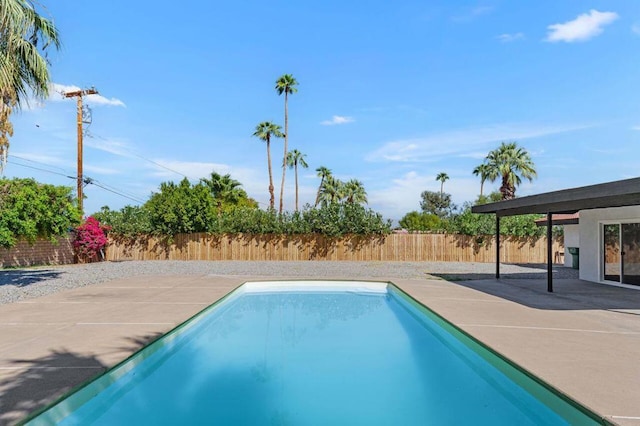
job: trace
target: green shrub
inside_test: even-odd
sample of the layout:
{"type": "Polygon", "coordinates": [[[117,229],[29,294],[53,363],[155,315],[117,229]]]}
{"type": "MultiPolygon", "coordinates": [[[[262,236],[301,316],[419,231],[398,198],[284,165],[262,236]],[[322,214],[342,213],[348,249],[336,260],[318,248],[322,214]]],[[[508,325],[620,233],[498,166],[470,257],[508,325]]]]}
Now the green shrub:
{"type": "Polygon", "coordinates": [[[448,220],[439,218],[437,215],[423,212],[411,211],[413,212],[408,213],[399,221],[399,225],[404,229],[411,231],[433,232],[443,230],[448,220]]]}
{"type": "Polygon", "coordinates": [[[119,211],[110,210],[108,206],[103,206],[100,211],[92,215],[102,224],[110,227],[110,232],[121,236],[132,237],[151,234],[152,232],[149,213],[144,206],[133,206],[127,205],[119,211]]]}
{"type": "Polygon", "coordinates": [[[13,247],[19,238],[23,238],[32,243],[38,238],[48,238],[55,242],[57,237],[67,235],[69,231],[80,223],[81,215],[78,209],[70,187],[41,184],[32,179],[23,179],[17,178],[11,179],[1,178],[0,183],[0,246],[7,248],[13,247]]]}
{"type": "Polygon", "coordinates": [[[209,189],[202,183],[193,185],[185,178],[178,184],[171,182],[161,183],[160,192],[154,193],[144,206],[148,213],[151,230],[153,234],[164,236],[171,236],[181,233],[187,233],[208,232],[217,219],[217,206],[209,189]]]}

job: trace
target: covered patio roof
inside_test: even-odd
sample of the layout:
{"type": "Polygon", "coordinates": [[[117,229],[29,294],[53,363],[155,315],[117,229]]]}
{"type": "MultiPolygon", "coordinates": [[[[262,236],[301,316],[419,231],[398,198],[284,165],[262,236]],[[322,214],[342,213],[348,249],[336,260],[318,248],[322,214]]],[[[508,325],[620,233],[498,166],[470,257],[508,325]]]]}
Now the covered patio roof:
{"type": "Polygon", "coordinates": [[[636,205],[640,205],[640,178],[629,179],[599,184],[562,190],[539,194],[481,205],[472,206],[472,213],[494,213],[500,216],[506,216],[535,213],[543,214],[552,213],[575,213],[581,210],[600,208],[617,207],[636,205]]]}
{"type": "Polygon", "coordinates": [[[570,214],[589,209],[617,207],[640,205],[640,177],[617,181],[550,192],[481,205],[472,206],[472,213],[491,213],[496,214],[496,278],[500,279],[500,217],[534,213],[547,215],[546,221],[547,231],[547,292],[553,292],[552,268],[552,236],[553,214],[570,214]]]}

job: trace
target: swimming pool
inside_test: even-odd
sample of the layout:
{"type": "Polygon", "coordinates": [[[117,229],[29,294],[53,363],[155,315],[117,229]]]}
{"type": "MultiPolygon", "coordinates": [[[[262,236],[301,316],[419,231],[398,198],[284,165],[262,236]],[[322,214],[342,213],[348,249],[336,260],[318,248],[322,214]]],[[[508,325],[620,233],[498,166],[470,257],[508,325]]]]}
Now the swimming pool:
{"type": "Polygon", "coordinates": [[[524,425],[602,424],[597,416],[499,356],[389,283],[322,281],[248,283],[88,384],[30,419],[26,424],[96,425],[155,424],[278,425],[421,425],[425,424],[524,425]]]}

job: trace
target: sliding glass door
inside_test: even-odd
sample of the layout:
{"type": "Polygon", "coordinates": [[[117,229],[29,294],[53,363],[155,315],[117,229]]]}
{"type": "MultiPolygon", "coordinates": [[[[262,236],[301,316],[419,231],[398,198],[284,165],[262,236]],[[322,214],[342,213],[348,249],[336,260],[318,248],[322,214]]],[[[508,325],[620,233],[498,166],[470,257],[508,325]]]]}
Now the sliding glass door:
{"type": "Polygon", "coordinates": [[[604,242],[603,246],[604,270],[604,281],[611,281],[620,282],[621,274],[621,264],[620,260],[621,256],[620,251],[620,224],[606,224],[604,227],[604,242]]]}
{"type": "Polygon", "coordinates": [[[625,284],[640,285],[640,223],[629,223],[627,224],[621,224],[622,234],[621,268],[622,278],[621,282],[625,284]]]}
{"type": "Polygon", "coordinates": [[[634,285],[640,285],[640,223],[624,223],[620,224],[607,224],[603,225],[603,279],[609,281],[634,285]]]}

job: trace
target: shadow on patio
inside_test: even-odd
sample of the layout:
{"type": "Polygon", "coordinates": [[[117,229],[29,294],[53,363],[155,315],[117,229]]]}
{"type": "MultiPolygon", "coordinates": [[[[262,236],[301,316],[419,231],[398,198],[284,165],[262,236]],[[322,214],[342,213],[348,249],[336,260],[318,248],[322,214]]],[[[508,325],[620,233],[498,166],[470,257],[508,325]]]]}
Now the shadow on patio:
{"type": "Polygon", "coordinates": [[[10,285],[18,287],[22,287],[48,280],[58,278],[62,273],[62,272],[51,270],[40,270],[36,269],[32,270],[26,270],[23,269],[19,270],[0,270],[0,286],[6,285],[10,285]]]}
{"type": "MultiPolygon", "coordinates": [[[[11,360],[5,369],[6,374],[0,375],[0,424],[15,424],[29,414],[53,402],[70,390],[87,382],[112,366],[106,365],[93,355],[77,353],[67,349],[51,350],[48,355],[34,359],[19,359],[11,360]],[[15,369],[16,373],[11,372],[15,369]]],[[[147,335],[127,337],[126,344],[117,349],[126,353],[132,353],[160,337],[161,333],[152,333],[147,335]]]]}
{"type": "Polygon", "coordinates": [[[11,360],[11,366],[20,369],[19,373],[6,375],[0,381],[0,424],[13,424],[33,411],[44,406],[79,384],[103,372],[107,368],[95,357],[74,353],[65,349],[52,351],[49,355],[37,359],[27,360],[11,360]]]}
{"type": "Polygon", "coordinates": [[[640,316],[640,290],[609,286],[576,279],[554,279],[554,293],[548,293],[546,279],[515,279],[508,274],[499,280],[493,279],[476,279],[452,281],[453,284],[472,289],[523,305],[531,308],[549,310],[591,310],[596,309],[614,311],[626,314],[640,316]],[[625,310],[631,310],[636,312],[629,312],[625,310]]]}

